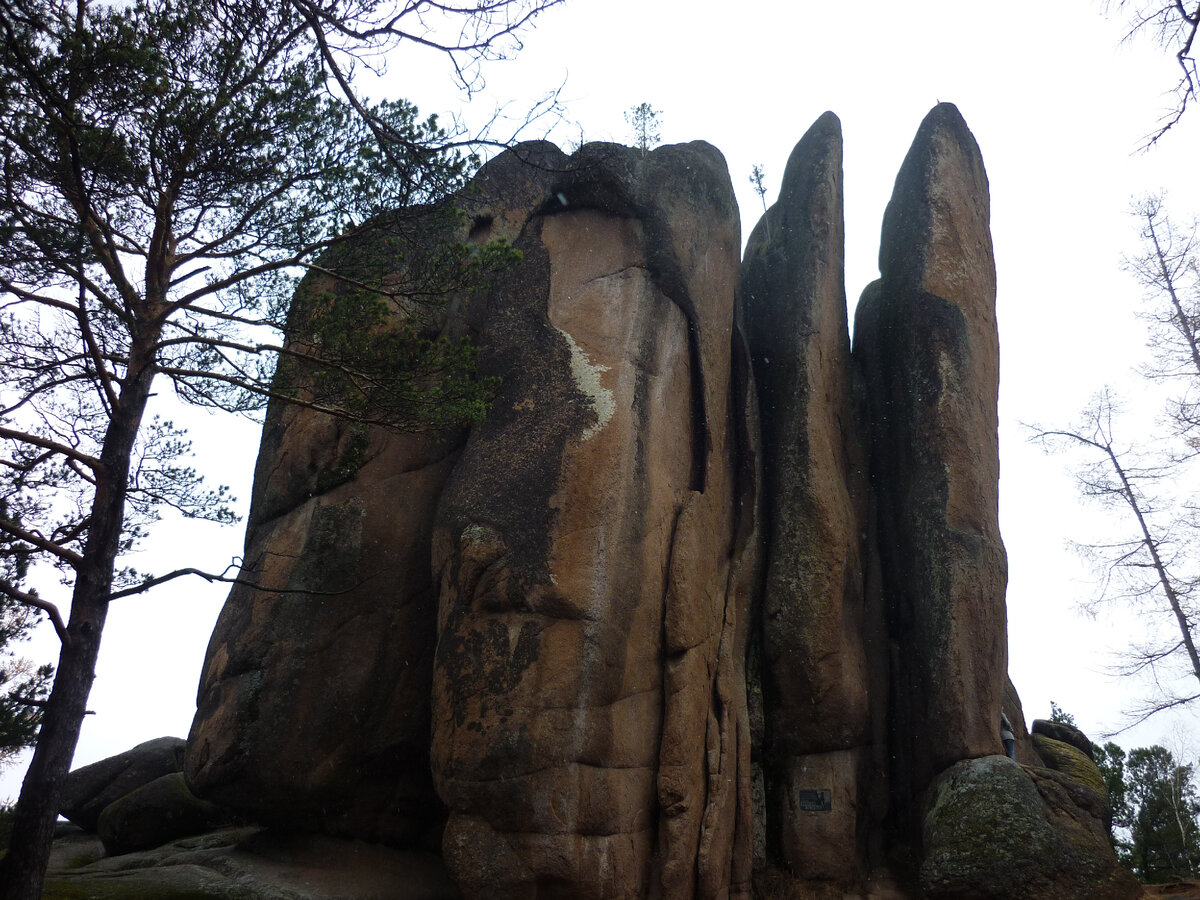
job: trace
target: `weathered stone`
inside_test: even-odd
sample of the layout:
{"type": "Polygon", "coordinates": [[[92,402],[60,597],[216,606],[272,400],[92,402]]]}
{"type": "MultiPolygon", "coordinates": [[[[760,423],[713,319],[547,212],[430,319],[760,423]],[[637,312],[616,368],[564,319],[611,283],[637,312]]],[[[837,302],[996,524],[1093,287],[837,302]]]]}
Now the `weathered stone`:
{"type": "Polygon", "coordinates": [[[812,753],[789,757],[788,764],[775,786],[778,792],[780,856],[790,873],[801,881],[826,882],[844,887],[856,883],[864,866],[863,815],[859,805],[866,802],[861,793],[868,753],[862,749],[850,749],[820,754],[812,753]]]}
{"type": "Polygon", "coordinates": [[[428,852],[399,850],[376,844],[291,832],[271,832],[256,826],[224,829],[201,836],[178,839],[160,847],[107,858],[97,837],[82,832],[57,839],[52,850],[45,897],[86,897],[92,900],[289,900],[459,900],[461,896],[447,876],[437,856],[428,852]]]}
{"type": "MultiPolygon", "coordinates": [[[[207,654],[187,760],[188,779],[197,793],[260,820],[401,843],[435,840],[441,813],[428,771],[428,700],[432,663],[436,591],[430,576],[428,558],[433,504],[456,455],[455,445],[430,437],[369,432],[355,479],[314,496],[250,530],[243,576],[277,590],[234,587],[219,620],[207,654]]],[[[297,431],[295,444],[284,444],[284,455],[304,451],[312,415],[288,410],[274,420],[297,431]]],[[[346,442],[354,441],[353,427],[329,425],[346,442]]]]}
{"type": "Polygon", "coordinates": [[[1035,735],[1041,735],[1071,745],[1094,761],[1095,759],[1092,742],[1083,732],[1076,727],[1068,724],[1042,719],[1034,719],[1031,732],[1035,735]]]}
{"type": "Polygon", "coordinates": [[[181,737],[162,737],[144,742],[125,752],[76,769],[69,774],[63,788],[60,815],[87,831],[95,831],[101,814],[106,806],[142,786],[164,775],[180,772],[183,766],[185,743],[181,737]]]}
{"type": "Polygon", "coordinates": [[[852,403],[852,374],[845,291],[841,127],[836,115],[827,112],[813,125],[791,153],[781,184],[779,199],[758,224],[747,245],[740,281],[762,418],[767,571],[761,610],[767,726],[767,777],[774,800],[767,827],[777,843],[782,863],[798,877],[853,883],[862,855],[848,850],[857,846],[861,754],[845,752],[870,742],[869,695],[885,684],[880,666],[870,669],[865,651],[864,558],[867,489],[865,448],[852,403]],[[830,759],[842,760],[825,781],[839,799],[833,813],[797,814],[795,797],[814,787],[814,773],[828,771],[830,759]]]}
{"type": "Polygon", "coordinates": [[[176,772],[156,779],[110,803],[100,815],[96,830],[109,856],[153,848],[179,838],[208,832],[234,824],[234,818],[229,811],[196,797],[187,787],[182,772],[176,772]]]}
{"type": "Polygon", "coordinates": [[[942,103],[926,117],[901,169],[885,215],[880,256],[882,279],[867,288],[856,312],[855,354],[864,371],[871,418],[873,483],[879,514],[878,546],[881,554],[892,652],[892,710],[893,793],[903,809],[939,772],[958,761],[1000,751],[999,719],[1006,675],[1006,558],[998,527],[998,451],[997,428],[998,344],[995,317],[995,275],[988,221],[988,181],[976,143],[955,107],[942,103]]]}
{"type": "Polygon", "coordinates": [[[1096,814],[1101,806],[1098,796],[1068,779],[1055,780],[1056,773],[1034,770],[1028,772],[1007,757],[993,756],[959,762],[938,777],[928,789],[923,829],[923,856],[919,882],[925,898],[954,900],[1025,897],[1043,900],[1121,900],[1138,896],[1141,886],[1117,865],[1107,834],[1096,814]]]}
{"type": "MultiPolygon", "coordinates": [[[[842,276],[841,129],[832,113],[820,118],[789,159],[779,200],[754,231],[739,281],[737,213],[723,159],[705,143],[649,152],[589,144],[569,158],[547,143],[525,144],[490,161],[477,177],[455,237],[479,243],[501,236],[521,251],[520,263],[423,322],[430,335],[472,334],[481,348],[480,371],[501,385],[486,419],[470,429],[429,436],[389,434],[278,405],[269,411],[256,475],[244,574],[261,586],[234,589],[210,645],[186,767],[195,791],[274,824],[441,849],[446,870],[466,897],[748,897],[780,897],[898,897],[917,876],[930,897],[1130,897],[1106,843],[1103,799],[1082,782],[1041,767],[1006,669],[1005,558],[996,516],[998,359],[986,173],[958,110],[942,104],[927,117],[902,168],[883,228],[881,279],[863,293],[850,357],[842,276]],[[1000,711],[1012,721],[1020,767],[1000,754],[1000,711]]],[[[380,256],[364,277],[400,278],[417,260],[380,256]]]]}
{"type": "Polygon", "coordinates": [[[1093,759],[1073,745],[1048,737],[1043,734],[1035,733],[1032,737],[1033,747],[1047,768],[1060,772],[1078,781],[1096,792],[1107,802],[1108,798],[1107,787],[1102,774],[1093,759]]]}
{"type": "MultiPolygon", "coordinates": [[[[269,408],[257,465],[242,578],[261,587],[240,584],[231,591],[209,645],[189,745],[186,771],[194,791],[259,821],[404,845],[438,846],[445,812],[435,792],[429,767],[430,697],[436,629],[437,586],[429,562],[435,504],[465,439],[461,430],[408,435],[338,419],[306,408],[276,403],[269,408]]],[[[393,257],[369,258],[369,249],[349,247],[328,266],[353,265],[358,281],[403,278],[404,260],[393,257]]],[[[470,331],[472,308],[459,297],[424,322],[425,337],[456,336],[470,331]]],[[[432,210],[411,229],[427,242],[448,236],[442,217],[432,210]]],[[[336,297],[340,284],[314,279],[301,286],[300,300],[327,292],[336,297]]],[[[546,154],[548,145],[529,146],[529,155],[546,154]]],[[[505,185],[519,196],[520,183],[505,185]]]]}
{"type": "Polygon", "coordinates": [[[439,790],[451,811],[444,843],[447,866],[468,896],[516,897],[567,884],[573,897],[724,896],[749,890],[749,744],[743,671],[752,573],[742,562],[753,523],[739,517],[744,461],[730,383],[739,227],[729,179],[721,155],[705,143],[660,148],[647,155],[612,145],[586,145],[563,171],[548,173],[545,201],[514,242],[524,258],[491,295],[479,369],[505,380],[488,418],[473,430],[438,507],[433,560],[442,584],[434,691],[434,764],[439,790]]]}

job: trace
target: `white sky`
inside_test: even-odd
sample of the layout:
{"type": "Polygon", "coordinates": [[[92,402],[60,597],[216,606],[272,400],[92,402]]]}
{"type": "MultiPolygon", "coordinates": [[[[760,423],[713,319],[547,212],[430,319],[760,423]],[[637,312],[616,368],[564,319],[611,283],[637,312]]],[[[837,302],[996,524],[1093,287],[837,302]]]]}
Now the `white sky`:
{"type": "MultiPolygon", "coordinates": [[[[1083,617],[1076,606],[1096,595],[1095,581],[1065,542],[1102,531],[1103,515],[1079,500],[1064,460],[1027,443],[1020,423],[1070,424],[1098,388],[1113,383],[1135,402],[1141,385],[1130,369],[1145,354],[1145,330],[1133,314],[1141,292],[1120,269],[1121,254],[1137,250],[1137,225],[1128,214],[1130,199],[1165,188],[1175,219],[1200,215],[1200,181],[1194,176],[1200,114],[1197,110],[1148,154],[1134,152],[1166,104],[1177,72],[1173,59],[1145,39],[1122,45],[1123,24],[1102,16],[1099,0],[1017,0],[999,5],[946,0],[831,2],[744,0],[736,5],[699,0],[571,0],[541,17],[516,60],[487,67],[488,93],[467,103],[451,90],[445,62],[426,54],[393,61],[387,83],[427,112],[458,110],[476,122],[506,101],[517,111],[566,79],[561,98],[573,125],[552,135],[562,146],[579,139],[630,141],[623,113],[644,100],[659,110],[664,143],[705,139],[724,152],[743,213],[744,237],[762,212],[747,178],[754,163],[765,166],[771,203],[792,146],[825,109],[836,111],[844,126],[848,288],[851,310],[861,289],[874,278],[882,213],[904,155],[924,114],[940,100],[957,103],[981,146],[991,185],[1001,347],[1001,525],[1008,551],[1010,671],[1029,719],[1047,716],[1053,698],[1094,738],[1123,724],[1121,713],[1145,687],[1105,676],[1112,652],[1144,628],[1142,615],[1083,617]]],[[[85,764],[162,734],[187,735],[203,653],[226,589],[189,580],[113,604],[76,764],[85,764]]],[[[242,528],[162,522],[135,564],[155,573],[190,564],[218,571],[241,550],[242,528]]],[[[199,467],[232,486],[245,507],[256,453],[258,426],[231,417],[190,414],[199,467]]],[[[1200,720],[1189,713],[1142,726],[1116,739],[1127,748],[1158,742],[1200,754],[1200,720]]],[[[35,658],[57,658],[56,639],[47,628],[26,651],[35,658]]],[[[0,774],[0,798],[16,795],[23,765],[0,774]]]]}

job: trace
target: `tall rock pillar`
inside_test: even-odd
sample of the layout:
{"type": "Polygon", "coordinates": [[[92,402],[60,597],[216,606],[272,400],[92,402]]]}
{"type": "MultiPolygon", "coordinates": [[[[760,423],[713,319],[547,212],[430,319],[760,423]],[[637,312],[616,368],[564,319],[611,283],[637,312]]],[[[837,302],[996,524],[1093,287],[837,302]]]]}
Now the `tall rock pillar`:
{"type": "Polygon", "coordinates": [[[741,291],[762,416],[766,566],[761,632],[765,733],[766,824],[768,855],[792,875],[805,880],[853,883],[859,875],[867,799],[863,785],[869,760],[871,684],[882,684],[881,666],[870,667],[864,643],[873,630],[865,620],[863,549],[867,498],[866,456],[852,402],[852,374],[844,281],[844,241],[841,127],[834,113],[825,113],[808,131],[789,157],[778,200],[752,233],[743,263],[741,291]]]}
{"type": "Polygon", "coordinates": [[[1007,566],[998,524],[998,341],[995,314],[995,269],[989,229],[989,186],[978,146],[955,106],[942,103],[927,115],[902,166],[884,219],[880,257],[881,279],[866,289],[855,316],[855,355],[864,373],[871,414],[871,479],[878,510],[878,534],[890,643],[892,699],[890,718],[894,797],[904,809],[935,775],[961,760],[1002,752],[998,732],[1007,666],[1005,595],[1007,566]]]}

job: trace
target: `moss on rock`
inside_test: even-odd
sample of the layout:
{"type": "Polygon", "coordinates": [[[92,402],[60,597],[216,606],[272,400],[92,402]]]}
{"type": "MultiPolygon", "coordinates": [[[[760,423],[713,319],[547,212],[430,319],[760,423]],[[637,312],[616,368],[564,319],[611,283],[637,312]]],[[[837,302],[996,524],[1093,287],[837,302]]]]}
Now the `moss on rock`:
{"type": "Polygon", "coordinates": [[[1048,768],[1065,774],[1095,791],[1108,803],[1107,788],[1099,768],[1091,758],[1073,745],[1036,733],[1032,737],[1034,748],[1048,768]]]}
{"type": "Polygon", "coordinates": [[[961,762],[939,777],[930,790],[923,832],[924,857],[920,872],[921,887],[930,898],[990,897],[1001,898],[1030,895],[1021,892],[1044,881],[1049,861],[1061,855],[1061,843],[1045,818],[1042,801],[1034,785],[1015,762],[999,756],[961,762]]]}

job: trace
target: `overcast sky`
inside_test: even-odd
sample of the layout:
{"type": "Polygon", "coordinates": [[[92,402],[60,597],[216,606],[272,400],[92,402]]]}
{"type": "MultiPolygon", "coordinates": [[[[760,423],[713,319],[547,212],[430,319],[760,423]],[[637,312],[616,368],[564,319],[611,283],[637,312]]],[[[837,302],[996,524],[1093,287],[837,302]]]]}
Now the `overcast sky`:
{"type": "MultiPolygon", "coordinates": [[[[738,4],[681,0],[569,0],[539,19],[516,60],[486,67],[488,91],[469,100],[453,91],[445,62],[428,55],[401,56],[391,63],[385,90],[418,103],[424,112],[457,112],[478,123],[504,102],[517,111],[565,80],[561,98],[569,121],[551,136],[564,146],[580,139],[632,141],[623,112],[644,101],[660,111],[664,143],[706,140],[724,152],[742,210],[745,237],[763,210],[748,181],[752,164],[764,165],[769,202],[773,202],[787,156],[811,123],[829,108],[843,124],[847,246],[846,284],[851,310],[862,288],[876,277],[880,223],[898,168],[923,116],[940,100],[957,103],[981,147],[991,185],[1001,347],[1001,525],[1008,552],[1010,672],[1029,719],[1048,716],[1053,698],[1093,737],[1122,725],[1122,712],[1146,687],[1104,675],[1112,653],[1147,624],[1143,616],[1107,614],[1089,620],[1077,607],[1097,594],[1097,583],[1066,541],[1106,533],[1103,515],[1079,500],[1064,457],[1049,457],[1027,442],[1022,423],[1069,424],[1102,385],[1116,385],[1136,412],[1152,411],[1131,368],[1145,356],[1145,326],[1134,317],[1141,291],[1120,268],[1122,254],[1137,250],[1137,225],[1128,212],[1131,199],[1164,189],[1177,220],[1200,214],[1200,181],[1195,177],[1200,112],[1195,112],[1147,154],[1135,152],[1166,104],[1178,70],[1173,59],[1145,39],[1123,45],[1124,23],[1103,16],[1099,0],[1022,0],[997,5],[943,0],[832,2],[745,0],[738,4]]],[[[113,604],[76,763],[82,765],[162,734],[187,735],[205,646],[226,590],[192,581],[113,604]]],[[[231,485],[245,507],[257,448],[257,424],[193,411],[189,416],[200,469],[231,485]]],[[[242,528],[163,522],[134,564],[157,573],[187,564],[220,571],[241,550],[242,528]]],[[[1128,748],[1160,741],[1200,755],[1200,720],[1187,714],[1141,726],[1117,740],[1128,748]]],[[[54,633],[47,628],[26,651],[41,660],[58,656],[54,633]]],[[[17,794],[22,766],[0,775],[0,798],[17,794]]]]}

